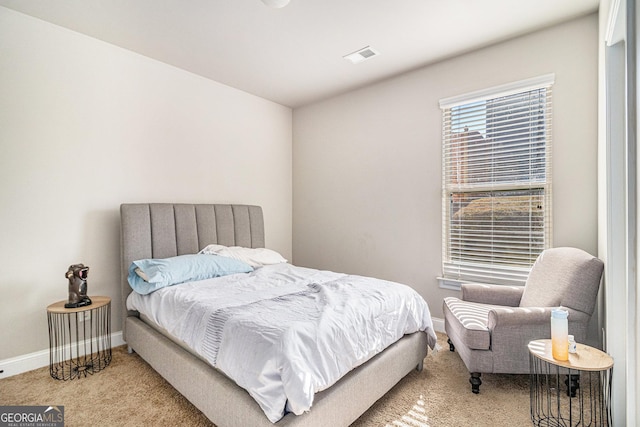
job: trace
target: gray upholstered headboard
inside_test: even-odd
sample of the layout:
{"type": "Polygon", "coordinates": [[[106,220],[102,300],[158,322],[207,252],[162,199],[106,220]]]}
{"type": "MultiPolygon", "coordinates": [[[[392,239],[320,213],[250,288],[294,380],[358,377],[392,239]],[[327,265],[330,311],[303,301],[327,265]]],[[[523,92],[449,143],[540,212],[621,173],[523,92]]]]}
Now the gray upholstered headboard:
{"type": "Polygon", "coordinates": [[[127,281],[128,269],[132,261],[149,258],[163,258],[186,254],[194,254],[209,244],[219,244],[227,246],[239,246],[256,248],[265,246],[263,213],[261,207],[248,205],[204,204],[141,203],[143,204],[122,204],[120,208],[121,226],[121,281],[123,312],[123,330],[126,323],[126,317],[131,314],[126,312],[126,299],[132,291],[127,281]]]}

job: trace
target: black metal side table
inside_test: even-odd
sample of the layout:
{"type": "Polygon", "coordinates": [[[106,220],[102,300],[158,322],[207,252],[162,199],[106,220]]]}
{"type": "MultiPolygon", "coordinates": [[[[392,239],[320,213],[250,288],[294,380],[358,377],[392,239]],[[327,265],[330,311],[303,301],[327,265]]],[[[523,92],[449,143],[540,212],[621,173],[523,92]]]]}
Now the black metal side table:
{"type": "Polygon", "coordinates": [[[530,360],[530,378],[531,418],[534,426],[608,426],[612,425],[610,404],[611,392],[611,375],[613,367],[613,359],[605,353],[587,345],[577,344],[577,353],[569,353],[569,361],[560,361],[553,358],[550,339],[531,341],[528,345],[530,360]]]}
{"type": "Polygon", "coordinates": [[[92,305],[76,308],[65,308],[64,305],[69,301],[60,301],[50,305],[47,308],[50,348],[50,373],[52,378],[60,380],[69,380],[97,372],[108,366],[112,359],[111,340],[111,298],[104,296],[91,296],[92,305]]]}

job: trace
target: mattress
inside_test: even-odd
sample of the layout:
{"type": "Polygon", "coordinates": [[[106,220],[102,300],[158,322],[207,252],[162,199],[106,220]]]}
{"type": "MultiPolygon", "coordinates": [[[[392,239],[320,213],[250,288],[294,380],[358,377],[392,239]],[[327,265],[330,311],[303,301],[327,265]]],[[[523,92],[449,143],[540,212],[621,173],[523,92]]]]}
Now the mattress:
{"type": "Polygon", "coordinates": [[[383,280],[305,268],[284,263],[261,267],[249,274],[235,274],[218,278],[186,283],[161,289],[148,295],[130,294],[127,300],[127,309],[137,311],[245,389],[258,403],[270,421],[276,422],[288,412],[302,414],[312,407],[314,394],[329,387],[347,373],[407,334],[422,331],[427,332],[429,347],[434,348],[436,339],[428,306],[422,297],[408,286],[383,280]]]}

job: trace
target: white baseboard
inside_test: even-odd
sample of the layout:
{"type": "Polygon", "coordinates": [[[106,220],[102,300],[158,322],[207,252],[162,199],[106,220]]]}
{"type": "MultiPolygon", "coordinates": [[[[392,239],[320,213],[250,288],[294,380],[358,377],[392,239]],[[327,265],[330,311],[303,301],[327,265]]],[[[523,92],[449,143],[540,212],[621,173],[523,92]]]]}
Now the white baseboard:
{"type": "MultiPolygon", "coordinates": [[[[0,360],[0,370],[3,371],[0,375],[0,379],[5,378],[43,367],[48,366],[50,362],[50,353],[48,349],[32,353],[2,360],[0,360]]],[[[111,348],[126,344],[125,343],[122,336],[122,331],[111,333],[111,348]]]]}
{"type": "Polygon", "coordinates": [[[434,326],[434,330],[437,332],[445,333],[444,320],[445,319],[436,318],[432,318],[433,326],[434,326]]]}

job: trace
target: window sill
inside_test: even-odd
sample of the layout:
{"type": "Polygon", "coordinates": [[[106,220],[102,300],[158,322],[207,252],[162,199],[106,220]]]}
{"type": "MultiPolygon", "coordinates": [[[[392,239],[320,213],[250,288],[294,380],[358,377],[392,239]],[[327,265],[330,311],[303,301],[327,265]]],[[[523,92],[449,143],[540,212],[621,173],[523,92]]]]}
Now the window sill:
{"type": "Polygon", "coordinates": [[[461,290],[461,285],[463,282],[458,280],[445,278],[441,277],[437,277],[439,288],[458,291],[461,290]]]}

